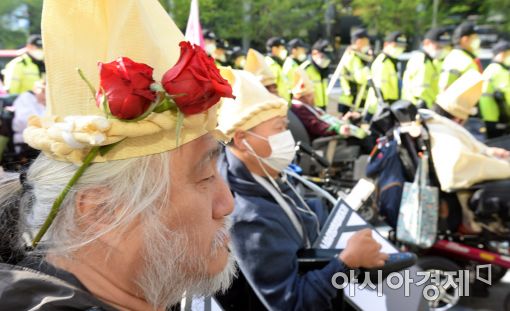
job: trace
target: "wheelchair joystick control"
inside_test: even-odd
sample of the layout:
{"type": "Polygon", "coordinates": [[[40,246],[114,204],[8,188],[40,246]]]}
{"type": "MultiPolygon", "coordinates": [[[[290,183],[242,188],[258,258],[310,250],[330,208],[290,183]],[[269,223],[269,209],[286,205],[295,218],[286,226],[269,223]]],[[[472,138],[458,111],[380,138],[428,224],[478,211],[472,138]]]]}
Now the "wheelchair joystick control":
{"type": "Polygon", "coordinates": [[[417,261],[417,257],[414,253],[408,252],[391,253],[383,266],[378,268],[364,269],[365,268],[360,269],[358,278],[358,282],[363,282],[363,281],[367,275],[369,277],[371,282],[379,282],[383,280],[392,273],[400,271],[410,267],[414,265],[417,261]]]}

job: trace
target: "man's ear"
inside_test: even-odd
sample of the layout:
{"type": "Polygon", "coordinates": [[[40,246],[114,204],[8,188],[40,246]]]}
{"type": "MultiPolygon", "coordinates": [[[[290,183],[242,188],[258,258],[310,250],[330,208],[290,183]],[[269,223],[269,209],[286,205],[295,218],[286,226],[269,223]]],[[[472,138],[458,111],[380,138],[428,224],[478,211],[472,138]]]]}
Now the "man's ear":
{"type": "Polygon", "coordinates": [[[75,215],[78,225],[90,227],[92,225],[98,226],[107,225],[108,221],[107,220],[109,213],[105,209],[107,204],[107,200],[110,195],[110,190],[105,187],[95,187],[78,191],[75,197],[75,215]]]}
{"type": "Polygon", "coordinates": [[[246,146],[243,141],[246,137],[246,133],[243,131],[236,131],[233,137],[233,147],[234,147],[239,150],[244,151],[247,149],[246,146]]]}

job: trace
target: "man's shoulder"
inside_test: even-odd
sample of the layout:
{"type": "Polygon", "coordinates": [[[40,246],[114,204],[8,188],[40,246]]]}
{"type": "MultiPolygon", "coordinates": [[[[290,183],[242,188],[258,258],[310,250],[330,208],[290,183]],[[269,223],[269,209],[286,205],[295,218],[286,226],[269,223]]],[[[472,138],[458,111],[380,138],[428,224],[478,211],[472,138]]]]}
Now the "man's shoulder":
{"type": "Polygon", "coordinates": [[[443,67],[447,68],[448,69],[463,69],[471,65],[475,65],[474,60],[468,53],[460,49],[454,49],[448,54],[443,63],[443,67]]]}
{"type": "Polygon", "coordinates": [[[425,55],[426,54],[421,51],[417,50],[412,52],[410,57],[408,63],[424,63],[426,59],[425,55]]]}
{"type": "Polygon", "coordinates": [[[21,55],[20,55],[11,60],[6,66],[6,67],[11,66],[16,66],[20,64],[27,65],[25,64],[32,63],[30,59],[27,54],[23,54],[21,55]]]}
{"type": "Polygon", "coordinates": [[[61,279],[55,277],[35,270],[24,267],[5,264],[0,263],[0,305],[7,310],[33,310],[37,309],[52,310],[59,310],[64,307],[70,310],[115,310],[115,309],[101,302],[90,294],[61,279]]]}

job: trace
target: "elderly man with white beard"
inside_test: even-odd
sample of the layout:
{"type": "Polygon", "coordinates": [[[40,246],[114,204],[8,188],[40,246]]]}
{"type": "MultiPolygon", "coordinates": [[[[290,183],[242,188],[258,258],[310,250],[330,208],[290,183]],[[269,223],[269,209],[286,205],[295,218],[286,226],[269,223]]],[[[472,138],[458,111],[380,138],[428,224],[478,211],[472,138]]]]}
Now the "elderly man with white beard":
{"type": "Polygon", "coordinates": [[[11,264],[0,264],[0,307],[6,310],[163,310],[178,303],[184,295],[209,295],[228,287],[235,271],[234,261],[229,252],[228,216],[233,210],[232,195],[217,172],[218,140],[228,140],[216,131],[216,104],[224,97],[232,97],[232,89],[202,49],[187,42],[156,0],[108,0],[69,1],[45,0],[43,9],[42,26],[46,51],[48,116],[31,118],[24,134],[25,143],[42,152],[25,174],[6,173],[0,182],[1,225],[3,251],[0,256],[11,264]],[[11,254],[5,253],[6,245],[11,254]]]}

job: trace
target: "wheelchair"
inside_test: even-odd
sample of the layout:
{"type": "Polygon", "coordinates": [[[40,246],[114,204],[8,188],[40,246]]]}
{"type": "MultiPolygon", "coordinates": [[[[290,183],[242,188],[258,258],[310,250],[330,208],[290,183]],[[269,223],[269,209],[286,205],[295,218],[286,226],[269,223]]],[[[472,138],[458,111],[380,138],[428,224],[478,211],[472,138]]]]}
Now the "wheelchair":
{"type": "MultiPolygon", "coordinates": [[[[454,210],[462,211],[456,193],[448,193],[440,192],[439,196],[441,200],[447,207],[449,217],[438,217],[438,232],[435,244],[427,249],[421,249],[416,246],[407,244],[398,240],[394,228],[389,231],[389,239],[404,248],[412,250],[419,255],[418,265],[425,271],[438,271],[442,282],[448,277],[448,273],[464,270],[476,273],[478,265],[488,265],[488,269],[484,276],[492,281],[486,282],[477,279],[470,279],[470,284],[474,289],[472,294],[479,296],[487,296],[489,287],[501,279],[510,267],[510,261],[506,260],[510,254],[510,232],[507,228],[510,223],[510,204],[508,198],[508,192],[510,181],[488,181],[474,186],[469,189],[461,189],[471,193],[468,206],[475,216],[475,221],[482,225],[482,232],[478,234],[466,233],[460,224],[460,219],[451,219],[454,210]],[[495,225],[505,229],[501,231],[491,229],[495,225]]],[[[417,108],[410,102],[401,100],[388,107],[384,107],[372,120],[371,130],[379,135],[379,141],[384,143],[397,141],[398,148],[397,157],[399,161],[397,169],[386,161],[382,161],[382,169],[366,173],[378,180],[385,173],[397,175],[400,167],[403,171],[401,177],[407,182],[412,182],[416,171],[420,152],[429,148],[426,124],[417,108]],[[403,130],[407,125],[418,120],[424,121],[420,133],[411,135],[409,131],[403,130]]],[[[460,298],[459,288],[450,287],[435,300],[429,303],[430,310],[446,310],[456,305],[460,298]]],[[[397,190],[393,203],[394,212],[393,217],[398,214],[400,203],[397,190]]],[[[381,196],[378,197],[379,210],[384,217],[391,216],[382,204],[381,196]]],[[[431,171],[431,179],[433,186],[439,187],[439,183],[431,171]]],[[[373,151],[370,163],[377,160],[377,150],[373,151]]],[[[432,162],[429,166],[433,172],[432,162]]]]}
{"type": "Polygon", "coordinates": [[[317,155],[326,160],[322,162],[317,158],[312,156],[305,149],[305,152],[298,154],[297,163],[302,169],[304,175],[311,176],[320,176],[324,171],[324,166],[327,166],[329,176],[336,179],[355,181],[364,176],[364,168],[367,162],[368,156],[364,154],[359,142],[347,139],[337,135],[317,138],[312,141],[305,127],[299,118],[293,112],[289,110],[288,114],[289,124],[289,128],[297,144],[314,151],[317,155]]]}

